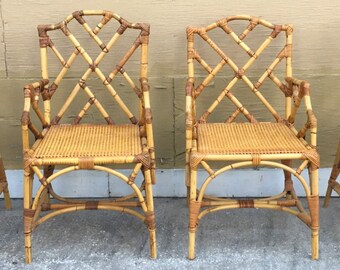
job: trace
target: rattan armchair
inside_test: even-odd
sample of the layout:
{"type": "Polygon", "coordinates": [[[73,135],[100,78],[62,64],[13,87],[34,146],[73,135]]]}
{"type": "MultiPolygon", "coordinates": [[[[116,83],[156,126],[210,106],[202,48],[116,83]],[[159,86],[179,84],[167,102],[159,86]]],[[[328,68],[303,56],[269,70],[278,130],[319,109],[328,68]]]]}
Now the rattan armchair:
{"type": "Polygon", "coordinates": [[[114,13],[100,10],[86,10],[73,13],[57,24],[38,25],[40,45],[42,80],[24,86],[24,111],[22,117],[22,137],[24,161],[24,229],[26,262],[30,263],[32,259],[31,250],[31,234],[36,227],[51,218],[64,213],[81,210],[113,210],[133,215],[144,222],[149,231],[151,257],[156,259],[156,244],[155,223],[152,186],[155,182],[155,159],[151,111],[149,97],[148,72],[148,55],[149,25],[144,23],[131,23],[114,13]],[[131,188],[131,194],[118,199],[84,200],[65,198],[55,192],[52,186],[55,179],[66,174],[78,170],[95,170],[104,172],[122,181],[131,188]],[[83,69],[77,67],[69,77],[70,81],[80,69],[82,75],[75,80],[70,89],[61,84],[77,58],[83,69]],[[62,41],[71,46],[71,55],[66,59],[62,58],[66,50],[59,50],[55,44],[62,41]],[[110,55],[119,55],[118,51],[124,52],[116,61],[111,60],[105,64],[110,67],[105,75],[101,63],[110,55]],[[53,78],[48,72],[48,60],[53,59],[61,68],[54,68],[57,72],[53,78]],[[36,194],[32,198],[32,185],[35,174],[39,180],[41,185],[36,194]],[[121,164],[130,164],[131,174],[126,176],[115,168],[121,168],[121,164]],[[134,39],[129,43],[116,45],[126,32],[134,39]],[[118,92],[123,83],[114,84],[116,76],[125,82],[124,99],[118,92]],[[123,119],[121,123],[116,123],[111,114],[116,114],[120,110],[123,119]],[[127,67],[134,66],[138,82],[129,74],[127,67]],[[135,180],[139,172],[144,181],[139,185],[135,180]],[[99,117],[89,117],[89,109],[93,109],[99,117]],[[98,54],[86,48],[91,44],[98,50],[98,54]],[[52,34],[58,34],[62,37],[53,40],[52,34]],[[78,112],[74,113],[71,108],[78,105],[78,112]],[[132,108],[140,114],[136,118],[132,112],[132,108]],[[137,60],[129,61],[133,55],[137,55],[137,60]],[[80,32],[84,33],[80,38],[76,37],[80,32]],[[39,103],[40,97],[43,101],[43,106],[39,103]],[[66,96],[64,101],[56,102],[66,96]],[[52,98],[60,94],[57,100],[52,98]],[[51,56],[48,56],[48,51],[52,51],[51,56]],[[75,35],[73,29],[78,29],[75,35]],[[106,34],[101,36],[102,30],[106,34]],[[90,20],[94,21],[91,26],[90,20]]]}
{"type": "MultiPolygon", "coordinates": [[[[284,211],[300,219],[311,229],[312,259],[318,259],[319,212],[318,179],[319,156],[316,149],[316,140],[317,122],[312,109],[310,95],[310,86],[308,82],[294,78],[292,71],[292,25],[274,25],[262,19],[246,15],[227,17],[203,28],[187,27],[187,45],[188,77],[186,85],[186,185],[188,189],[189,219],[189,238],[188,255],[189,259],[195,259],[195,235],[200,220],[206,215],[212,212],[240,208],[261,208],[284,211]],[[217,198],[207,194],[210,186],[219,175],[230,170],[244,167],[270,167],[283,169],[284,173],[283,181],[284,188],[281,194],[259,199],[239,199],[217,198]],[[295,191],[291,174],[302,185],[306,195],[308,206],[304,208],[295,191]],[[197,171],[200,167],[209,175],[200,187],[197,183],[197,171]],[[296,118],[301,118],[299,107],[303,102],[307,115],[306,121],[296,125],[296,118]],[[281,96],[282,106],[269,100],[277,93],[281,96]],[[217,106],[225,108],[228,103],[229,115],[219,116],[224,109],[216,110],[217,106]],[[306,168],[308,169],[310,182],[306,181],[301,173],[306,168]],[[269,116],[269,121],[262,120],[266,112],[269,116]],[[215,81],[221,77],[222,87],[215,81]],[[249,93],[248,99],[243,99],[246,95],[242,92],[249,93]],[[200,100],[200,96],[206,94],[204,100],[200,100]],[[257,42],[251,42],[258,35],[257,42]],[[248,107],[243,101],[250,101],[248,107]],[[275,53],[265,54],[268,50],[275,53]],[[215,97],[210,103],[208,98],[215,97]],[[256,106],[251,102],[258,101],[256,106]],[[262,90],[268,93],[263,95],[262,90]],[[301,126],[300,130],[295,126],[301,126]]],[[[218,186],[219,191],[225,187],[218,186]]],[[[228,178],[224,182],[226,188],[228,178]]],[[[275,184],[274,179],[270,183],[275,184]]]]}

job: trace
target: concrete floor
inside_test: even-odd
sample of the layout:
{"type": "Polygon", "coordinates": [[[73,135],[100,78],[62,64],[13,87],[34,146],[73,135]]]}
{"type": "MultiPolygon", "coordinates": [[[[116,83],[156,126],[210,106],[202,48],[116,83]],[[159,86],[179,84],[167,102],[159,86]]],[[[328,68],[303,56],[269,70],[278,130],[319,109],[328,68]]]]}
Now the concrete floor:
{"type": "Polygon", "coordinates": [[[201,221],[197,237],[197,258],[192,261],[186,260],[187,246],[187,209],[183,198],[159,198],[155,200],[156,207],[157,229],[158,260],[149,259],[148,233],[144,225],[134,217],[118,213],[105,211],[86,211],[63,215],[55,218],[40,226],[33,234],[33,264],[24,265],[23,229],[22,222],[22,200],[12,200],[13,209],[9,211],[4,209],[4,202],[0,199],[0,269],[68,269],[183,269],[319,269],[339,269],[340,261],[340,199],[334,197],[329,208],[321,208],[320,215],[321,230],[320,235],[320,258],[317,262],[310,259],[310,232],[304,224],[293,216],[280,212],[250,209],[234,210],[210,214],[201,221]]]}

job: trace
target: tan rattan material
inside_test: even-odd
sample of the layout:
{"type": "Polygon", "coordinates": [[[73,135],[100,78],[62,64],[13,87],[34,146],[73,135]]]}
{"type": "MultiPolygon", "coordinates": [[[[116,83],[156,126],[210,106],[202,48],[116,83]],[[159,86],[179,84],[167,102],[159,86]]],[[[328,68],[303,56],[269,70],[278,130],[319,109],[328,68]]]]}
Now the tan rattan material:
{"type": "Polygon", "coordinates": [[[246,123],[234,123],[230,124],[218,123],[208,123],[204,124],[198,124],[197,129],[198,138],[197,147],[199,153],[208,154],[227,155],[234,154],[238,155],[247,154],[277,154],[300,153],[308,152],[308,148],[302,143],[286,125],[278,123],[258,123],[254,124],[246,123]]]}
{"type": "Polygon", "coordinates": [[[6,209],[10,209],[11,207],[11,203],[10,196],[9,192],[7,179],[4,166],[3,163],[2,157],[0,155],[0,194],[3,193],[4,195],[5,205],[6,209]]]}
{"type": "MultiPolygon", "coordinates": [[[[318,178],[319,157],[316,147],[317,121],[312,109],[310,94],[310,86],[308,82],[294,78],[292,73],[292,24],[276,25],[262,19],[246,15],[239,15],[221,19],[205,27],[187,27],[187,53],[188,75],[186,87],[186,181],[189,212],[189,230],[188,259],[195,259],[195,237],[200,220],[206,215],[212,212],[241,208],[262,208],[283,211],[296,216],[311,229],[312,259],[318,259],[319,211],[318,178]],[[247,199],[217,198],[208,194],[210,184],[223,173],[230,170],[245,167],[271,167],[283,169],[284,189],[280,194],[260,199],[247,199]],[[256,106],[245,106],[238,96],[239,84],[244,84],[249,91],[250,100],[260,101],[255,110],[260,111],[261,104],[264,113],[272,116],[273,122],[259,122],[260,117],[251,111],[256,106]],[[265,82],[271,85],[270,91],[278,90],[282,97],[282,106],[277,108],[270,102],[262,89],[265,82]],[[308,206],[304,208],[295,192],[292,174],[298,179],[298,184],[302,185],[306,195],[308,206]],[[218,119],[209,116],[218,114],[216,108],[227,105],[232,106],[230,115],[222,117],[224,123],[213,122],[209,119],[218,119]],[[261,64],[262,54],[268,47],[279,50],[272,57],[273,61],[266,66],[261,64]],[[304,104],[307,119],[302,127],[297,127],[295,123],[301,104],[304,104]],[[201,185],[198,185],[197,176],[198,169],[206,170],[208,176],[201,185]],[[206,98],[198,102],[203,91],[217,91],[217,95],[210,100],[206,98]],[[258,33],[263,40],[253,49],[254,43],[248,41],[258,33]],[[257,79],[249,70],[254,69],[254,62],[260,62],[257,66],[260,75],[257,79]],[[225,84],[218,90],[219,84],[213,84],[216,77],[220,77],[225,84]],[[228,48],[229,42],[239,48],[239,54],[228,48]],[[304,169],[308,169],[309,181],[304,178],[301,173],[304,169]],[[292,168],[293,160],[297,160],[302,163],[296,168],[292,168]],[[277,68],[281,62],[285,70],[284,74],[277,68]],[[242,115],[250,123],[241,123],[242,115]],[[214,63],[210,58],[211,54],[215,56],[214,63]],[[285,40],[281,48],[279,40],[285,40]],[[278,41],[271,47],[270,46],[274,40],[278,41]],[[202,71],[208,75],[202,77],[202,71]],[[220,161],[211,165],[211,161],[220,161]],[[255,31],[260,27],[262,31],[255,31]],[[268,35],[263,37],[267,30],[268,35]],[[244,30],[240,31],[243,24],[244,30]],[[203,104],[206,109],[202,110],[203,104]]],[[[228,177],[222,183],[221,190],[228,187],[228,177]]],[[[272,178],[272,184],[277,183],[272,178]]],[[[268,52],[266,56],[270,60],[268,52]]]]}
{"type": "Polygon", "coordinates": [[[142,149],[140,140],[139,127],[135,125],[78,125],[74,126],[70,125],[57,125],[51,127],[35,151],[33,157],[38,158],[58,158],[91,157],[131,156],[135,156],[141,153],[142,149]]]}
{"type": "Polygon", "coordinates": [[[328,207],[330,202],[330,200],[332,193],[333,189],[339,196],[340,194],[340,185],[337,181],[340,171],[340,139],[339,141],[335,159],[334,162],[330,176],[326,193],[324,201],[324,207],[328,207]]]}
{"type": "MultiPolygon", "coordinates": [[[[156,258],[156,230],[152,186],[155,182],[155,155],[153,137],[152,117],[150,105],[148,78],[148,59],[149,25],[145,23],[131,23],[113,12],[101,10],[82,10],[74,12],[58,24],[38,25],[40,47],[42,76],[41,80],[24,86],[24,111],[22,115],[22,139],[24,160],[24,227],[26,263],[32,262],[31,236],[34,229],[41,224],[57,215],[82,210],[110,210],[134,215],[144,223],[149,233],[151,258],[156,258]],[[98,170],[114,176],[126,184],[130,189],[130,194],[120,198],[110,198],[90,200],[64,198],[55,192],[53,188],[54,181],[65,174],[77,170],[98,170]],[[80,58],[78,63],[83,63],[82,73],[71,90],[66,88],[62,81],[72,66],[76,58],[80,58]],[[66,42],[74,47],[70,55],[65,59],[63,47],[57,47],[53,41],[54,37],[51,32],[64,35],[66,42]],[[49,78],[48,53],[56,57],[60,71],[55,77],[49,78]],[[111,164],[129,164],[132,172],[127,176],[112,168],[111,164]],[[108,54],[117,55],[118,59],[110,60],[111,71],[104,71],[101,62],[108,54]],[[103,119],[98,122],[96,114],[90,123],[84,123],[90,108],[98,110],[103,119]],[[54,101],[55,92],[64,91],[62,96],[66,97],[59,110],[54,101]],[[120,89],[122,84],[113,84],[116,77],[122,78],[131,89],[130,93],[120,89]],[[117,116],[117,110],[121,111],[128,124],[117,124],[111,115],[117,116]],[[133,41],[116,43],[127,29],[130,37],[136,36],[133,41]],[[39,179],[41,185],[35,194],[33,194],[33,182],[35,178],[39,179]],[[139,75],[130,76],[131,65],[139,70],[139,75]],[[96,96],[99,91],[106,92],[105,102],[96,96]],[[134,183],[138,173],[145,179],[140,183],[134,183]],[[100,86],[94,86],[90,76],[95,77],[100,86]],[[74,106],[80,113],[66,115],[66,112],[72,112],[74,106]],[[66,124],[62,121],[72,118],[72,124],[66,124]],[[97,47],[96,50],[88,49],[90,43],[97,47]],[[139,60],[128,61],[135,54],[139,60]],[[138,106],[132,109],[127,105],[131,97],[131,106],[138,106]],[[105,35],[98,35],[106,27],[105,35]],[[84,32],[81,37],[78,32],[77,28],[84,32]],[[131,111],[138,111],[138,116],[134,115],[131,111]],[[88,99],[77,98],[85,95],[88,99]],[[98,20],[94,25],[92,20],[98,20]],[[78,104],[83,105],[79,110],[78,104]],[[120,96],[122,90],[124,98],[120,96]],[[32,138],[36,139],[32,145],[32,138]],[[88,23],[90,16],[92,21],[88,23]]],[[[59,45],[63,38],[56,37],[59,45]]]]}

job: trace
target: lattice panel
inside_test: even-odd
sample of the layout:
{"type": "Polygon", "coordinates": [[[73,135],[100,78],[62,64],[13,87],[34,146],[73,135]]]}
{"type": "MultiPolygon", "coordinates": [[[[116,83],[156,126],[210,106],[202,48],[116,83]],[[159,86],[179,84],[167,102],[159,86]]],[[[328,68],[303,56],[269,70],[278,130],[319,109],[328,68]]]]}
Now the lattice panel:
{"type": "Polygon", "coordinates": [[[147,49],[144,48],[148,44],[149,26],[146,24],[133,24],[113,13],[105,11],[92,11],[90,15],[83,11],[74,12],[74,13],[58,24],[52,25],[40,25],[38,28],[40,39],[40,45],[42,49],[42,75],[44,79],[48,79],[47,64],[48,63],[44,62],[45,54],[44,48],[49,48],[53,53],[61,64],[62,68],[57,74],[54,81],[46,88],[42,94],[44,100],[48,100],[52,98],[62,81],[67,75],[70,69],[74,64],[76,59],[82,61],[85,67],[78,81],[71,91],[66,101],[52,121],[52,124],[57,124],[61,119],[77,97],[79,92],[83,92],[87,96],[87,100],[84,105],[74,118],[74,124],[78,124],[89,110],[94,107],[99,111],[108,124],[114,124],[115,122],[101,102],[97,98],[94,90],[88,81],[91,76],[97,78],[115,101],[118,106],[130,120],[132,124],[137,124],[138,120],[134,115],[118,93],[112,82],[120,74],[141,101],[143,98],[142,91],[138,85],[124,68],[127,63],[137,50],[140,51],[139,64],[140,74],[144,74],[143,69],[146,69],[147,63],[147,49]],[[124,44],[125,54],[118,59],[115,63],[111,63],[111,71],[105,72],[100,65],[109,53],[115,53],[114,47],[117,46],[118,41],[127,29],[131,29],[135,30],[135,40],[129,44],[124,44]],[[67,37],[70,43],[74,48],[71,54],[66,57],[57,47],[48,33],[53,30],[59,30],[67,37]],[[87,35],[88,41],[94,44],[99,48],[98,53],[95,51],[88,51],[89,44],[81,45],[85,40],[81,33],[73,34],[70,25],[71,20],[74,23],[79,23],[87,35]],[[99,34],[111,21],[118,22],[116,30],[107,41],[102,40],[99,34]],[[91,14],[91,19],[99,17],[99,21],[94,28],[86,21],[91,14]],[[144,46],[143,50],[139,49],[144,46]]]}
{"type": "Polygon", "coordinates": [[[235,110],[226,118],[225,122],[229,123],[234,121],[240,115],[244,115],[249,122],[258,122],[254,116],[238,98],[235,90],[242,81],[247,87],[267,109],[277,122],[281,121],[283,118],[261,92],[261,88],[265,81],[270,81],[286,95],[288,95],[286,86],[282,81],[275,73],[278,66],[284,58],[286,61],[286,70],[284,76],[291,76],[291,39],[292,27],[289,25],[273,25],[263,20],[253,17],[244,16],[241,20],[249,22],[244,29],[238,35],[233,29],[230,23],[235,19],[231,17],[219,21],[205,28],[188,28],[188,52],[189,70],[192,62],[192,72],[194,72],[193,67],[199,65],[207,74],[200,83],[195,82],[195,87],[193,95],[195,99],[199,97],[214,80],[216,76],[221,75],[227,78],[224,87],[218,96],[209,107],[202,115],[197,117],[202,122],[206,122],[208,118],[222,102],[226,98],[232,103],[235,110]],[[260,62],[259,59],[263,58],[263,52],[270,47],[271,43],[280,35],[284,35],[286,40],[277,54],[273,55],[272,59],[265,68],[261,67],[260,76],[255,80],[247,75],[255,65],[258,70],[259,65],[253,64],[260,62]],[[250,35],[258,26],[264,26],[263,28],[269,29],[269,33],[256,48],[247,44],[250,35]],[[233,43],[241,49],[236,53],[231,54],[212,37],[214,31],[221,30],[226,37],[225,43],[233,43]],[[213,65],[209,62],[213,57],[204,57],[205,52],[195,45],[203,41],[206,43],[205,49],[209,48],[210,53],[215,55],[218,59],[217,64],[213,65]],[[247,57],[243,64],[238,61],[238,56],[243,54],[247,57]],[[231,72],[232,76],[228,76],[231,72]]]}

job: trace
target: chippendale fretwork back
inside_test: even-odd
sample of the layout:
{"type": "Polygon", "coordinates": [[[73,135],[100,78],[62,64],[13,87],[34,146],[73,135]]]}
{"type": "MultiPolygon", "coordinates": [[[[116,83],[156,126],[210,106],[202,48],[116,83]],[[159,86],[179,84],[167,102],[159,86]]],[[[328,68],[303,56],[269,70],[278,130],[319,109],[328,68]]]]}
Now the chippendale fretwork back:
{"type": "MultiPolygon", "coordinates": [[[[88,97],[88,100],[81,110],[75,117],[73,123],[78,124],[90,107],[95,106],[100,112],[108,124],[113,124],[116,122],[110,116],[102,104],[96,97],[93,90],[87,81],[92,72],[100,80],[121,109],[133,124],[143,124],[145,111],[141,112],[139,121],[118,94],[112,83],[117,74],[121,74],[126,80],[138,97],[140,101],[141,108],[145,109],[146,99],[145,94],[147,86],[147,67],[149,28],[149,24],[131,23],[122,18],[118,15],[109,11],[88,11],[84,10],[75,12],[70,15],[64,20],[57,24],[43,25],[39,25],[38,29],[40,41],[42,74],[42,79],[49,79],[47,60],[47,51],[49,47],[63,66],[52,83],[45,86],[41,94],[44,101],[44,115],[40,112],[38,112],[39,117],[45,127],[50,124],[58,124],[65,113],[80,91],[84,91],[88,97]],[[78,56],[82,57],[87,67],[74,87],[63,105],[55,117],[51,121],[50,112],[50,101],[56,90],[78,56]],[[135,29],[137,38],[127,50],[126,54],[116,63],[112,63],[112,70],[108,75],[103,72],[99,65],[105,56],[111,52],[116,42],[127,28],[135,29]],[[95,58],[91,58],[90,53],[86,51],[75,35],[71,31],[68,25],[74,18],[90,36],[89,41],[92,41],[99,46],[100,52],[95,58]],[[74,47],[73,52],[66,60],[54,44],[48,32],[53,30],[60,30],[69,40],[74,47]],[[124,68],[124,66],[139,47],[141,47],[140,68],[140,87],[133,80],[124,68]],[[116,20],[120,25],[106,45],[97,34],[107,25],[110,20],[116,20]],[[101,17],[97,25],[92,29],[86,21],[86,16],[97,17],[101,17]]],[[[37,99],[40,93],[36,93],[37,99]]]]}
{"type": "MultiPolygon", "coordinates": [[[[188,49],[188,67],[189,79],[187,87],[187,91],[191,91],[191,85],[195,84],[192,93],[186,93],[192,96],[195,101],[216,76],[225,72],[225,66],[229,67],[235,75],[226,84],[222,91],[205,112],[201,115],[196,115],[198,121],[204,123],[225,97],[226,97],[233,103],[236,108],[225,121],[227,124],[233,122],[239,114],[243,114],[249,122],[257,122],[255,117],[233,93],[235,84],[239,81],[243,81],[268,110],[277,122],[287,119],[291,112],[291,97],[292,95],[285,84],[274,73],[275,69],[282,60],[286,59],[286,77],[292,77],[291,57],[292,45],[292,32],[293,30],[291,25],[274,25],[264,20],[254,17],[242,15],[243,16],[232,16],[218,21],[204,28],[196,28],[190,27],[187,29],[188,49]],[[286,36],[286,41],[272,63],[268,67],[264,68],[263,73],[255,83],[251,81],[247,73],[257,59],[262,57],[262,52],[267,48],[276,37],[282,34],[286,36]],[[241,47],[244,52],[250,57],[242,66],[235,63],[235,59],[240,55],[229,55],[210,37],[209,32],[219,27],[227,34],[228,40],[223,40],[223,42],[234,42],[241,47]],[[286,101],[285,116],[281,116],[274,108],[260,91],[263,84],[266,79],[270,79],[286,96],[286,101]],[[269,28],[269,35],[256,50],[247,45],[246,40],[248,36],[255,28],[260,26],[269,28]],[[218,54],[219,61],[216,66],[212,67],[208,63],[200,54],[200,46],[196,47],[195,37],[200,38],[208,44],[211,48],[213,53],[218,54]],[[250,21],[241,34],[237,35],[231,27],[230,22],[237,21],[250,21]],[[197,78],[194,68],[196,62],[209,74],[200,83],[196,82],[197,78]]],[[[194,101],[193,106],[196,106],[194,101]]]]}

